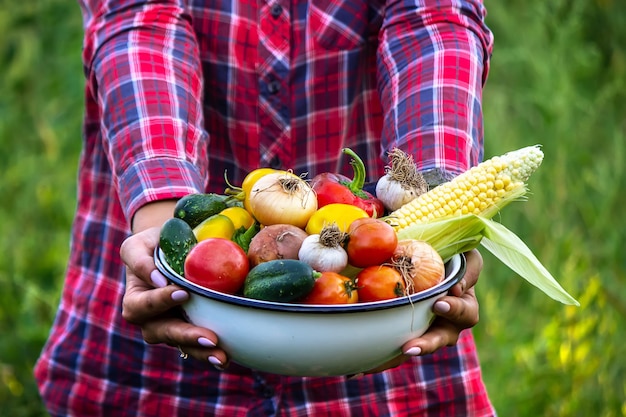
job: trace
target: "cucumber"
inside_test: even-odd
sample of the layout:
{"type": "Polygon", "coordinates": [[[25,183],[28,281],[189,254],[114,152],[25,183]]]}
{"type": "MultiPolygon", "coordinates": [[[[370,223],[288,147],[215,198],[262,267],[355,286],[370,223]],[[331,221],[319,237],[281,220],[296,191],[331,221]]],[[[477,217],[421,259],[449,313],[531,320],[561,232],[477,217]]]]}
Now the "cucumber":
{"type": "Polygon", "coordinates": [[[243,295],[248,298],[270,301],[281,302],[294,302],[300,300],[310,293],[313,288],[315,281],[321,274],[302,261],[289,259],[267,261],[260,264],[249,271],[244,283],[243,295]]]}
{"type": "Polygon", "coordinates": [[[184,264],[186,256],[197,242],[197,240],[192,229],[186,221],[174,217],[167,220],[161,228],[160,233],[159,245],[169,266],[177,273],[182,276],[184,275],[184,264]]]}
{"type": "Polygon", "coordinates": [[[177,203],[174,210],[174,217],[184,220],[192,229],[198,225],[207,218],[219,213],[227,207],[226,199],[229,197],[212,193],[197,193],[195,194],[189,194],[181,198],[177,203]]]}

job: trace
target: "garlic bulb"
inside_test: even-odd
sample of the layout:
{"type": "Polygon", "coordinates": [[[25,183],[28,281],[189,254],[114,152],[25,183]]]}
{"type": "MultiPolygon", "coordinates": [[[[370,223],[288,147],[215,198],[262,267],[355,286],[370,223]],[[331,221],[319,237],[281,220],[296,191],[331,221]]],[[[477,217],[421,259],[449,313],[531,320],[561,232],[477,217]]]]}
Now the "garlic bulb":
{"type": "Polygon", "coordinates": [[[396,210],[427,191],[428,186],[422,175],[418,172],[412,157],[395,147],[389,154],[389,158],[391,162],[391,166],[386,167],[386,174],[379,179],[376,186],[376,197],[381,200],[387,210],[392,211],[396,210]]]}
{"type": "Polygon", "coordinates": [[[346,234],[339,229],[334,222],[331,226],[325,226],[319,234],[312,234],[305,238],[298,253],[298,259],[306,263],[318,272],[340,272],[348,265],[348,256],[346,250],[342,247],[342,243],[345,239],[346,234]]]}

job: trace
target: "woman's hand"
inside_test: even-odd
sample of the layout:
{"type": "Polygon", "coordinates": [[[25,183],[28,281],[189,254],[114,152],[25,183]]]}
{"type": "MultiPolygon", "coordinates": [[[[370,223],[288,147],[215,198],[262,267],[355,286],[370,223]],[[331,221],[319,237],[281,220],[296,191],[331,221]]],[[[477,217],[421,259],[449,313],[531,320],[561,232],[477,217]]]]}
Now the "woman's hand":
{"type": "Polygon", "coordinates": [[[382,371],[402,364],[412,356],[419,356],[432,353],[445,346],[453,346],[457,341],[462,330],[475,326],[479,320],[479,306],[474,289],[483,265],[482,257],[476,249],[466,253],[467,267],[465,275],[455,286],[450,289],[449,294],[437,300],[433,307],[436,317],[426,333],[420,337],[409,341],[402,346],[403,354],[385,364],[365,373],[373,373],[382,371]]]}
{"type": "Polygon", "coordinates": [[[464,277],[449,291],[449,295],[442,297],[434,304],[433,309],[437,317],[426,333],[419,338],[406,343],[402,349],[404,353],[412,356],[431,353],[444,346],[452,346],[456,343],[462,330],[475,326],[479,321],[479,305],[475,293],[474,287],[478,280],[479,275],[483,267],[483,258],[476,249],[466,253],[467,267],[464,277]]]}
{"type": "Polygon", "coordinates": [[[219,368],[225,367],[228,362],[227,354],[217,347],[218,339],[216,334],[210,330],[192,325],[184,320],[178,307],[188,299],[189,294],[180,287],[168,284],[165,278],[155,267],[153,253],[158,243],[161,225],[172,215],[175,202],[169,201],[149,204],[138,211],[133,222],[133,229],[135,233],[124,241],[120,249],[121,258],[127,266],[126,281],[126,289],[123,300],[123,309],[122,314],[125,320],[141,327],[144,340],[150,344],[165,343],[179,349],[182,356],[190,355],[197,359],[207,361],[219,368]]]}

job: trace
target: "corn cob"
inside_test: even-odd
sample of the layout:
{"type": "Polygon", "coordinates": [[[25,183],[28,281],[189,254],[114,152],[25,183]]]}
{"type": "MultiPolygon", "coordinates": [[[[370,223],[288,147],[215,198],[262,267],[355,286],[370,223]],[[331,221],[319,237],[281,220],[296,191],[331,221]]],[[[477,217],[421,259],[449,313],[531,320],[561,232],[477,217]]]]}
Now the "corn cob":
{"type": "Polygon", "coordinates": [[[487,218],[493,217],[503,206],[525,194],[526,190],[526,182],[529,177],[539,166],[543,159],[543,153],[538,146],[529,146],[494,157],[481,163],[456,177],[450,181],[443,183],[411,201],[389,215],[386,219],[398,232],[409,226],[447,217],[468,214],[475,214],[487,218]]]}

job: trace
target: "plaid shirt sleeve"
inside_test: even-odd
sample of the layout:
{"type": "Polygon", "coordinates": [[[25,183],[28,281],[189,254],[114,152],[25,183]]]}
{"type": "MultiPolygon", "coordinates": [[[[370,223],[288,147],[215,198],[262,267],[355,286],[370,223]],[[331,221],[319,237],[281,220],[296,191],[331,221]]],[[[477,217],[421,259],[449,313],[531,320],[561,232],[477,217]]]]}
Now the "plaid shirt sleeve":
{"type": "Polygon", "coordinates": [[[388,2],[380,38],[378,65],[381,103],[385,110],[383,126],[382,145],[385,150],[398,147],[413,155],[421,170],[427,172],[441,173],[443,177],[438,182],[464,171],[482,159],[482,86],[486,78],[492,46],[492,34],[484,24],[485,10],[481,2],[472,0],[406,0],[394,2],[388,2]]]}
{"type": "Polygon", "coordinates": [[[179,197],[189,193],[204,190],[207,166],[206,147],[207,136],[204,129],[201,103],[202,77],[198,49],[189,19],[179,1],[99,0],[83,0],[81,4],[86,24],[86,32],[83,58],[91,92],[98,102],[101,113],[101,135],[123,208],[129,220],[139,207],[150,201],[179,197]]]}

